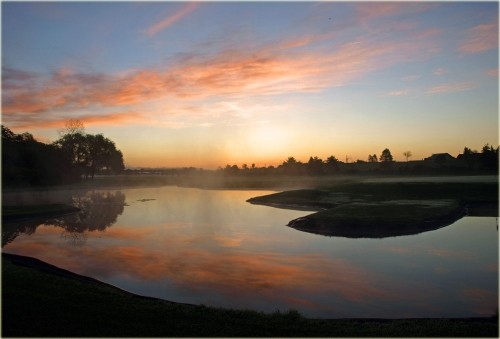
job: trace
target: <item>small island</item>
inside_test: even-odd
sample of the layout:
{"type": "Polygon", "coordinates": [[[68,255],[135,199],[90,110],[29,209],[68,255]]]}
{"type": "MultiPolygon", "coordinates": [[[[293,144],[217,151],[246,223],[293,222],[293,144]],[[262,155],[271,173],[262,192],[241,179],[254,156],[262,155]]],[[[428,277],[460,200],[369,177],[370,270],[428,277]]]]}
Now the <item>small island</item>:
{"type": "Polygon", "coordinates": [[[286,225],[301,231],[328,236],[336,236],[354,238],[378,238],[416,234],[437,229],[451,224],[466,215],[485,216],[498,216],[498,183],[361,183],[341,184],[328,188],[287,191],[248,199],[250,203],[290,209],[316,211],[316,213],[292,220],[286,225]]]}

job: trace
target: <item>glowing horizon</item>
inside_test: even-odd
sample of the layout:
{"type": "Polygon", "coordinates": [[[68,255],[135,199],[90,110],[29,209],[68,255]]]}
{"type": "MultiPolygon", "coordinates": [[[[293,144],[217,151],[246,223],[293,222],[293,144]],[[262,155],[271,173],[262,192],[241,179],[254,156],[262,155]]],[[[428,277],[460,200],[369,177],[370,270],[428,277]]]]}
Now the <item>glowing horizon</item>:
{"type": "Polygon", "coordinates": [[[365,2],[235,3],[190,2],[126,3],[2,3],[2,123],[17,133],[28,131],[41,141],[57,140],[57,131],[69,119],[81,119],[88,133],[102,133],[116,143],[129,167],[188,167],[215,168],[229,164],[279,165],[290,156],[304,162],[313,156],[366,161],[369,154],[379,154],[388,147],[396,160],[404,161],[403,151],[412,151],[411,160],[419,160],[434,153],[447,152],[456,157],[466,146],[479,151],[484,144],[498,145],[498,3],[365,2]]]}

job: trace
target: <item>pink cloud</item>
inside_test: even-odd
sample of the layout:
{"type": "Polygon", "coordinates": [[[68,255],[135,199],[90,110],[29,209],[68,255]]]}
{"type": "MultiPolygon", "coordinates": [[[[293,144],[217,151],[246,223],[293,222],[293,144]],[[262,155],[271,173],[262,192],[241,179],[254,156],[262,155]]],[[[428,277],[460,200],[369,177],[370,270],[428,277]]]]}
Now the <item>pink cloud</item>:
{"type": "Polygon", "coordinates": [[[192,3],[183,4],[181,8],[173,14],[156,23],[144,31],[149,37],[153,36],[179,21],[191,13],[196,10],[199,5],[198,3],[192,3]]]}
{"type": "Polygon", "coordinates": [[[446,72],[447,74],[447,70],[443,68],[438,68],[434,70],[433,73],[435,75],[440,76],[445,74],[446,72]]]}
{"type": "Polygon", "coordinates": [[[429,89],[425,92],[429,94],[450,93],[459,92],[471,90],[477,87],[477,85],[472,82],[458,82],[456,83],[449,83],[443,84],[429,88],[429,89]]]}
{"type": "Polygon", "coordinates": [[[466,53],[478,53],[493,49],[498,48],[498,22],[492,22],[494,23],[483,24],[473,27],[466,32],[464,39],[459,47],[459,51],[466,53]]]}

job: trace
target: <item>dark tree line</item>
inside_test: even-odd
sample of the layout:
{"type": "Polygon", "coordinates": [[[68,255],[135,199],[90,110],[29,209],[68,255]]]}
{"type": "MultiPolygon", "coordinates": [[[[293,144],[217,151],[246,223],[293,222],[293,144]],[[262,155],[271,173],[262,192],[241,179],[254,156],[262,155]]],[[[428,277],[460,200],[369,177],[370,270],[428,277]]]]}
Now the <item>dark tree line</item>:
{"type": "MultiPolygon", "coordinates": [[[[237,165],[227,165],[223,168],[219,168],[219,170],[227,174],[255,173],[256,174],[274,174],[297,175],[323,175],[334,174],[342,171],[342,167],[345,163],[336,158],[336,157],[332,155],[324,160],[316,156],[311,156],[307,162],[302,162],[297,160],[293,157],[289,157],[281,164],[276,167],[273,166],[257,168],[254,163],[250,167],[244,163],[240,169],[237,165]]],[[[382,152],[379,159],[375,154],[368,157],[369,162],[378,162],[380,158],[381,167],[388,163],[393,162],[393,158],[389,149],[385,148],[382,152]]],[[[358,160],[357,163],[363,163],[363,161],[358,160]]]]}
{"type": "Polygon", "coordinates": [[[36,185],[49,185],[72,182],[78,179],[72,168],[71,160],[65,157],[63,151],[52,145],[46,144],[36,141],[30,133],[15,134],[9,129],[2,125],[2,185],[5,187],[13,186],[36,185]]]}
{"type": "Polygon", "coordinates": [[[38,141],[29,133],[15,134],[7,127],[2,125],[2,183],[4,187],[11,187],[31,185],[38,186],[70,183],[78,181],[83,177],[92,178],[97,172],[116,173],[123,171],[124,166],[122,153],[116,149],[115,144],[101,134],[93,135],[85,134],[81,123],[77,121],[70,121],[65,130],[61,131],[61,137],[53,143],[47,144],[38,141]]]}
{"type": "Polygon", "coordinates": [[[396,162],[388,148],[384,149],[378,157],[374,154],[368,156],[368,161],[357,160],[356,162],[342,162],[334,156],[330,156],[326,160],[316,157],[310,157],[307,162],[298,161],[293,157],[289,157],[278,166],[259,167],[243,164],[241,168],[236,165],[227,165],[223,168],[218,168],[222,173],[231,175],[238,174],[273,175],[330,175],[338,173],[352,174],[357,173],[416,174],[483,174],[498,173],[499,147],[495,148],[487,143],[480,152],[464,147],[464,153],[448,161],[444,157],[442,162],[440,156],[436,157],[431,161],[414,161],[408,164],[408,160],[413,154],[409,151],[403,152],[406,162],[396,162]]]}
{"type": "Polygon", "coordinates": [[[464,148],[463,154],[459,155],[458,159],[460,159],[465,162],[465,163],[468,168],[498,171],[499,165],[499,147],[495,148],[487,143],[483,147],[481,151],[473,150],[467,147],[464,148]]]}

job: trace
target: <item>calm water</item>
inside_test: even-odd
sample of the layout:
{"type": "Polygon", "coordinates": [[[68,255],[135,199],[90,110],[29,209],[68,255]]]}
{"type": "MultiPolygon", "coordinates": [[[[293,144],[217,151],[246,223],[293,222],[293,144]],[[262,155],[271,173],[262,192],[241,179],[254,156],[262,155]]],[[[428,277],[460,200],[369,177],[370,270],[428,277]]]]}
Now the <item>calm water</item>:
{"type": "MultiPolygon", "coordinates": [[[[467,217],[445,228],[417,235],[378,239],[352,239],[322,236],[301,232],[285,226],[290,220],[310,213],[252,205],[245,202],[250,197],[271,193],[267,191],[216,191],[170,187],[87,192],[67,191],[39,193],[36,200],[47,202],[56,201],[70,203],[81,208],[82,213],[50,220],[2,225],[3,252],[32,256],[74,272],[92,277],[138,294],[157,297],[179,302],[268,311],[296,309],[306,316],[330,318],[341,317],[465,317],[491,315],[498,310],[498,234],[496,218],[467,217]]],[[[30,202],[26,195],[4,196],[4,204],[11,202],[30,202]]]]}

